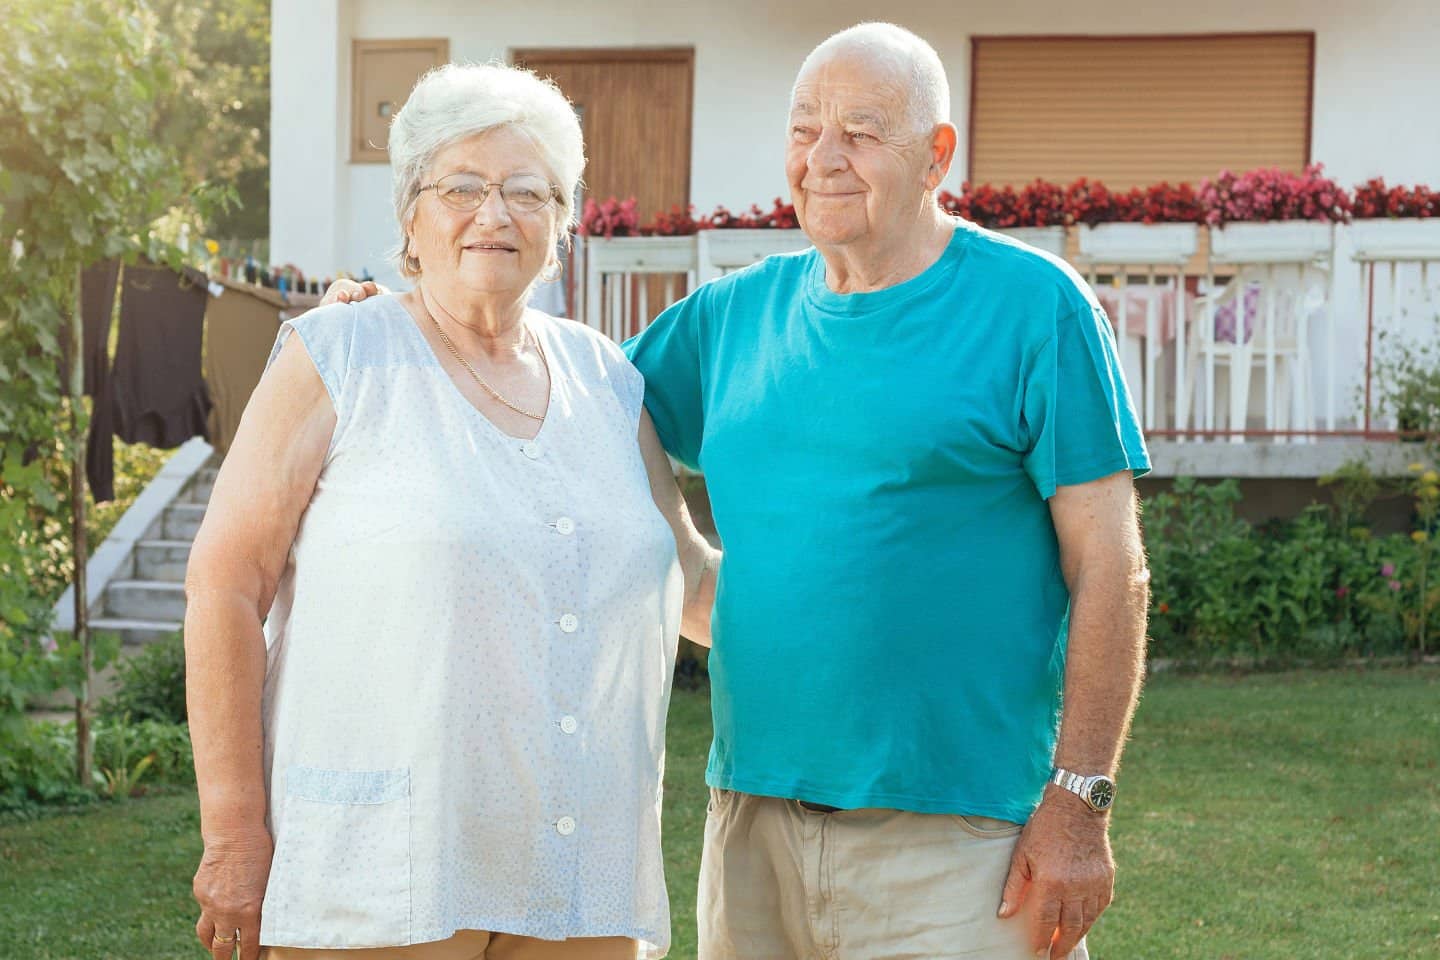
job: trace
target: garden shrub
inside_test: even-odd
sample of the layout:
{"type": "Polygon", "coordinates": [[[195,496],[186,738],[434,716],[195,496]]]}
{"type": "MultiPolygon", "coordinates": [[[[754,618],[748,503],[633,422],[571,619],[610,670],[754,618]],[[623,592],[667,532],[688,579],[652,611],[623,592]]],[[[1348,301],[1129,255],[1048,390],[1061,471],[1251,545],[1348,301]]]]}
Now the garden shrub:
{"type": "Polygon", "coordinates": [[[186,722],[185,679],[185,657],[182,635],[178,633],[148,644],[135,655],[116,661],[117,691],[100,704],[99,715],[110,720],[128,716],[135,721],[150,720],[174,724],[186,722]]]}

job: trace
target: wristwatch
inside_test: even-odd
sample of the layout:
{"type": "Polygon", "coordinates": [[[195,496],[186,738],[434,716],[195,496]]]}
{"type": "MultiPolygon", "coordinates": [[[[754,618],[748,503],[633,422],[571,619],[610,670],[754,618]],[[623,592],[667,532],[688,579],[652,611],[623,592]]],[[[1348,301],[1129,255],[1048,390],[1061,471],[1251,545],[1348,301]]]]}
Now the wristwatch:
{"type": "Polygon", "coordinates": [[[1102,775],[1085,776],[1056,767],[1053,773],[1050,782],[1077,795],[1095,812],[1103,812],[1109,809],[1115,798],[1115,783],[1110,777],[1102,775]]]}

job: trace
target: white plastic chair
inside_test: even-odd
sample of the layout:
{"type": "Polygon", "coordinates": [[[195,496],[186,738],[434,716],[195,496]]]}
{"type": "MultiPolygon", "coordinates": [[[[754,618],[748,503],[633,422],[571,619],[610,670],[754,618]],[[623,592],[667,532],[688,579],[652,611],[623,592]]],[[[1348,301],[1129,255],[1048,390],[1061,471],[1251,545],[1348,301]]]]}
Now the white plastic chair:
{"type": "Polygon", "coordinates": [[[1324,307],[1329,275],[1317,266],[1301,264],[1264,264],[1244,267],[1224,288],[1200,296],[1190,334],[1189,378],[1195,400],[1191,408],[1202,415],[1201,430],[1216,430],[1216,369],[1225,368],[1228,380],[1227,429],[1237,431],[1230,441],[1244,442],[1238,431],[1246,430],[1252,378],[1257,370],[1263,374],[1265,395],[1264,429],[1272,431],[1312,430],[1314,421],[1310,388],[1311,368],[1309,326],[1313,315],[1324,307]],[[1217,331],[1217,316],[1228,307],[1235,320],[1232,331],[1217,331]]]}

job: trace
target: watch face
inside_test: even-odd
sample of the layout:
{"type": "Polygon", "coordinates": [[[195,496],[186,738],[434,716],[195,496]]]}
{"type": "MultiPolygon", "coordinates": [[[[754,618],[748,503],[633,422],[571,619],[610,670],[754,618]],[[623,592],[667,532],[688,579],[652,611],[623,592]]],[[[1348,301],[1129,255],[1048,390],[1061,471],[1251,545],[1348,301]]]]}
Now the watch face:
{"type": "Polygon", "coordinates": [[[1090,785],[1088,791],[1088,801],[1097,810],[1105,810],[1112,804],[1114,797],[1114,783],[1106,778],[1097,777],[1090,785]]]}

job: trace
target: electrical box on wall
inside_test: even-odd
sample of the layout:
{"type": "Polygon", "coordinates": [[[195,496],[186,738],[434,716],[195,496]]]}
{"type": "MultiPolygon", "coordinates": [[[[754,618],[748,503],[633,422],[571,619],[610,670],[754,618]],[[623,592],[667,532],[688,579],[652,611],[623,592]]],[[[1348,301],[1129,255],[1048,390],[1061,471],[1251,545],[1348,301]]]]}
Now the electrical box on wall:
{"type": "Polygon", "coordinates": [[[406,101],[414,85],[425,72],[449,61],[449,40],[442,38],[414,39],[354,40],[352,50],[352,94],[351,163],[384,163],[388,161],[387,147],[389,123],[406,101]]]}

